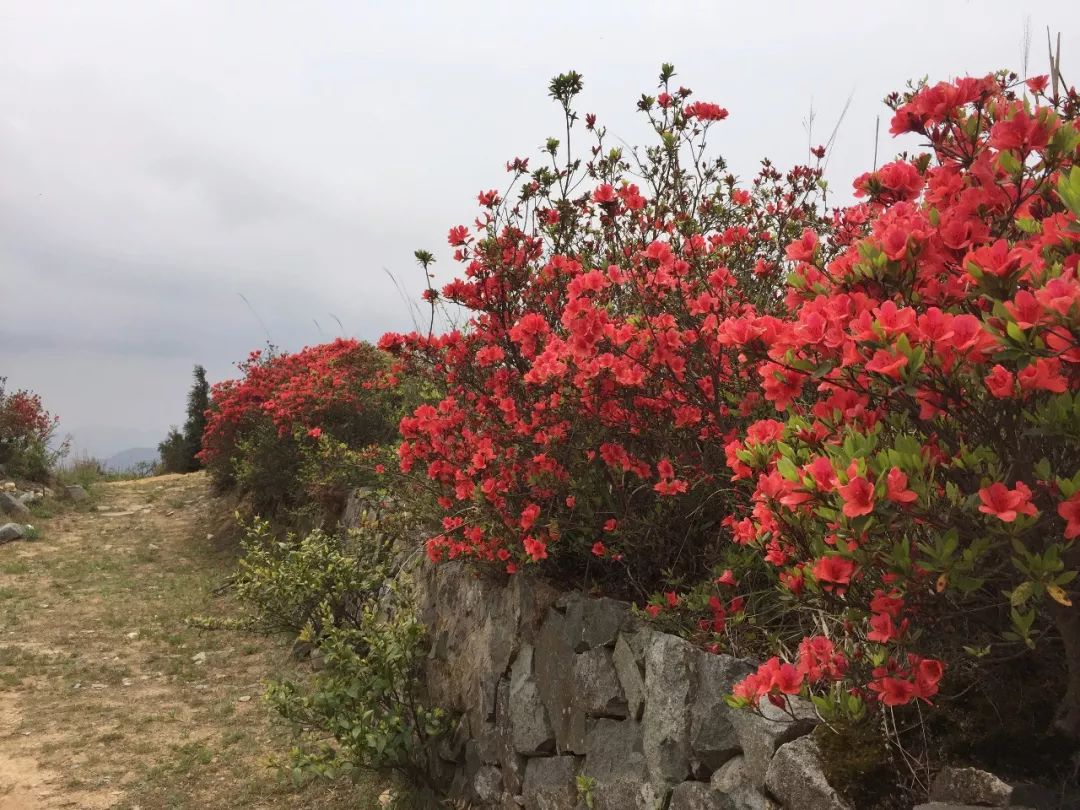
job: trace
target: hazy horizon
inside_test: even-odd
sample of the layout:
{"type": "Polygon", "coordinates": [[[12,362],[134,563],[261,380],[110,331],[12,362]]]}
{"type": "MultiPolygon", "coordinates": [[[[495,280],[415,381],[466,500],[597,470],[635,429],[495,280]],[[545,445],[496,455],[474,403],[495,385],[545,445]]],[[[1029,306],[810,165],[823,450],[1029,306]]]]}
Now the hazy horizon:
{"type": "Polygon", "coordinates": [[[411,254],[420,246],[436,253],[441,281],[454,270],[444,236],[451,226],[473,220],[477,191],[503,185],[506,159],[531,154],[562,122],[545,89],[551,76],[573,68],[586,77],[579,111],[596,113],[614,136],[639,144],[647,133],[634,108],[639,95],[654,88],[660,62],[674,62],[681,82],[731,111],[712,143],[745,179],[765,156],[783,168],[804,159],[809,141],[803,122],[814,108],[814,143],[825,141],[850,96],[827,174],[841,195],[873,159],[875,118],[882,115],[881,160],[902,148],[889,137],[883,96],[926,74],[933,80],[1006,68],[1022,70],[1025,22],[1031,30],[1030,73],[1046,73],[1046,27],[1062,32],[1065,78],[1080,40],[1080,3],[907,3],[902,6],[745,4],[734,8],[699,2],[496,4],[422,4],[237,2],[233,3],[104,1],[88,4],[45,2],[0,4],[0,155],[6,174],[0,190],[0,373],[12,388],[33,388],[87,453],[105,455],[131,447],[156,445],[170,425],[182,422],[192,365],[203,364],[214,381],[231,375],[233,363],[269,340],[289,350],[345,334],[375,341],[383,331],[410,329],[409,311],[386,272],[390,271],[418,296],[421,282],[411,254]]]}

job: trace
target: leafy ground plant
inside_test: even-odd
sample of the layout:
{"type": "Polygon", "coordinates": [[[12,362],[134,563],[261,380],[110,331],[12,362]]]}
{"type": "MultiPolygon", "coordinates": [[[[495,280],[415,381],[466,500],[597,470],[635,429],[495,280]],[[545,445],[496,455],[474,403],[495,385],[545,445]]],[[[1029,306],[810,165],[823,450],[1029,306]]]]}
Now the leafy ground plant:
{"type": "Polygon", "coordinates": [[[311,678],[281,680],[269,684],[268,700],[295,729],[297,744],[292,753],[292,777],[299,783],[312,776],[361,778],[368,771],[400,773],[413,784],[434,791],[439,786],[435,747],[448,728],[448,717],[441,709],[426,705],[422,687],[422,665],[428,647],[425,629],[419,621],[409,581],[399,569],[400,536],[407,528],[407,519],[400,513],[390,514],[372,509],[360,514],[357,528],[339,535],[317,530],[303,536],[275,537],[268,522],[259,519],[247,526],[244,553],[235,582],[237,595],[254,616],[251,625],[266,632],[287,632],[319,663],[311,678]]]}

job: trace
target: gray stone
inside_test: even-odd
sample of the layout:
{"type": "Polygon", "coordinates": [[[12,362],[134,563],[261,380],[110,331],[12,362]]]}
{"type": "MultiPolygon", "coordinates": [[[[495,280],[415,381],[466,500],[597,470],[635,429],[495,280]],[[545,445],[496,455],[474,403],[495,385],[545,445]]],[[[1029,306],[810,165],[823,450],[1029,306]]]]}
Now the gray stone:
{"type": "Polygon", "coordinates": [[[688,781],[678,785],[674,788],[667,810],[734,810],[734,805],[729,797],[723,795],[712,789],[708,783],[692,781],[688,781]]]}
{"type": "Polygon", "coordinates": [[[736,683],[754,670],[747,662],[727,655],[713,655],[698,650],[694,659],[690,712],[691,723],[690,740],[693,756],[703,767],[705,777],[741,751],[741,743],[732,717],[737,711],[728,706],[725,700],[736,683]]]}
{"type": "Polygon", "coordinates": [[[560,610],[564,621],[562,625],[564,637],[574,653],[582,652],[588,649],[588,645],[584,642],[585,608],[588,597],[576,590],[562,595],[556,603],[556,607],[560,610]]]}
{"type": "Polygon", "coordinates": [[[24,538],[26,534],[24,526],[16,523],[7,523],[0,526],[0,544],[24,538]]]}
{"type": "Polygon", "coordinates": [[[745,771],[745,758],[740,754],[725,763],[713,772],[710,782],[713,789],[731,799],[734,810],[775,810],[779,807],[748,781],[745,771]]]}
{"type": "Polygon", "coordinates": [[[937,802],[932,802],[915,806],[912,810],[986,810],[977,806],[937,802]]]}
{"type": "Polygon", "coordinates": [[[71,500],[77,503],[82,502],[87,500],[89,496],[86,490],[81,485],[69,485],[64,488],[66,497],[71,500]]]}
{"type": "Polygon", "coordinates": [[[508,679],[504,678],[498,683],[497,692],[494,741],[505,787],[508,792],[515,794],[520,792],[524,775],[526,760],[514,749],[511,720],[510,699],[510,685],[508,679]]]}
{"type": "Polygon", "coordinates": [[[802,810],[851,810],[849,806],[829,784],[822,770],[819,746],[811,736],[805,736],[779,747],[769,764],[766,777],[766,789],[786,807],[802,810]]]}
{"type": "Polygon", "coordinates": [[[627,604],[608,598],[588,599],[585,605],[581,642],[588,649],[599,647],[613,647],[621,630],[628,626],[631,621],[631,615],[627,604]]]}
{"type": "Polygon", "coordinates": [[[22,518],[30,515],[30,510],[24,503],[14,496],[6,492],[0,492],[0,513],[5,514],[11,517],[22,518]]]}
{"type": "Polygon", "coordinates": [[[643,748],[650,778],[654,786],[672,787],[686,780],[690,773],[689,712],[690,665],[694,649],[686,640],[667,634],[656,634],[651,640],[645,654],[646,673],[645,677],[646,699],[642,722],[643,730],[643,748]]]}
{"type": "Polygon", "coordinates": [[[771,759],[778,747],[810,732],[817,720],[811,705],[806,701],[796,697],[790,699],[790,705],[795,715],[794,719],[785,711],[775,706],[767,700],[760,700],[759,713],[746,710],[733,712],[730,716],[745,758],[744,768],[749,782],[757,788],[764,787],[767,770],[771,759]]]}
{"type": "Polygon", "coordinates": [[[472,739],[467,740],[463,748],[463,762],[466,775],[470,780],[485,765],[499,765],[499,752],[497,747],[494,743],[494,734],[489,732],[472,739]]]}
{"type": "Polygon", "coordinates": [[[35,491],[30,491],[19,496],[19,501],[27,506],[42,499],[42,495],[35,491]]]}
{"type": "Polygon", "coordinates": [[[446,735],[442,738],[437,749],[437,754],[441,760],[451,762],[460,762],[463,756],[465,744],[469,737],[469,730],[467,717],[461,716],[458,721],[452,734],[446,735]]]}
{"type": "Polygon", "coordinates": [[[619,719],[627,717],[628,712],[627,701],[620,684],[610,651],[602,647],[597,647],[575,656],[573,676],[573,687],[574,693],[573,706],[575,711],[583,711],[588,717],[609,717],[619,719]]]}
{"type": "MultiPolygon", "coordinates": [[[[1011,793],[1007,807],[1013,808],[1029,808],[1033,810],[1057,810],[1061,805],[1062,801],[1055,792],[1043,786],[1030,783],[1012,783],[1011,788],[1011,793]]],[[[1080,799],[1074,791],[1067,800],[1080,808],[1080,799]]]]}
{"type": "Polygon", "coordinates": [[[528,810],[574,810],[577,800],[577,790],[576,779],[578,768],[576,758],[572,756],[558,756],[556,757],[541,757],[529,759],[526,767],[522,794],[525,799],[524,807],[528,810]]]}
{"type": "Polygon", "coordinates": [[[644,672],[645,660],[645,654],[652,638],[659,633],[647,625],[622,632],[619,636],[626,641],[631,650],[640,669],[644,672]]]}
{"type": "Polygon", "coordinates": [[[471,786],[473,795],[477,801],[487,804],[493,804],[501,800],[503,784],[502,775],[498,768],[490,765],[484,765],[477,771],[472,780],[471,786]]]}
{"type": "Polygon", "coordinates": [[[714,771],[710,780],[712,787],[720,792],[730,794],[736,791],[741,785],[745,784],[745,758],[740,754],[730,759],[714,771]]]}
{"type": "Polygon", "coordinates": [[[553,610],[548,612],[537,637],[534,655],[534,672],[540,695],[556,737],[556,749],[563,753],[584,753],[585,739],[588,728],[587,718],[584,711],[574,711],[574,655],[575,621],[553,610]]]}
{"type": "Polygon", "coordinates": [[[468,714],[472,729],[491,721],[494,713],[498,681],[506,672],[517,646],[534,632],[531,628],[554,598],[554,591],[525,577],[516,577],[508,584],[478,575],[455,563],[436,566],[418,566],[413,573],[422,618],[434,642],[424,668],[431,702],[453,711],[468,714]]]}
{"type": "Polygon", "coordinates": [[[616,642],[612,656],[613,663],[624,695],[627,703],[627,713],[630,718],[640,720],[644,702],[644,682],[643,673],[625,634],[621,634],[616,642]]]}
{"type": "Polygon", "coordinates": [[[647,783],[646,767],[642,745],[642,733],[640,725],[632,720],[620,721],[609,719],[600,719],[588,734],[586,744],[586,757],[583,773],[595,782],[592,792],[595,810],[652,810],[655,803],[653,794],[647,783]]]}
{"type": "Polygon", "coordinates": [[[593,598],[579,592],[575,591],[563,594],[556,602],[556,606],[563,614],[566,620],[567,635],[575,652],[579,653],[598,647],[613,647],[621,630],[629,627],[634,621],[627,603],[608,598],[593,598]]]}
{"type": "Polygon", "coordinates": [[[930,787],[929,797],[932,801],[1003,807],[1009,803],[1012,790],[1009,785],[991,773],[970,767],[960,768],[945,767],[935,776],[930,787]]]}
{"type": "Polygon", "coordinates": [[[535,756],[553,753],[555,746],[555,734],[542,701],[533,672],[534,651],[531,645],[523,644],[511,668],[509,706],[514,750],[525,756],[535,756]]]}
{"type": "Polygon", "coordinates": [[[338,523],[342,529],[356,529],[360,527],[366,514],[372,507],[372,498],[373,490],[366,487],[360,487],[350,492],[346,499],[344,508],[338,523]]]}

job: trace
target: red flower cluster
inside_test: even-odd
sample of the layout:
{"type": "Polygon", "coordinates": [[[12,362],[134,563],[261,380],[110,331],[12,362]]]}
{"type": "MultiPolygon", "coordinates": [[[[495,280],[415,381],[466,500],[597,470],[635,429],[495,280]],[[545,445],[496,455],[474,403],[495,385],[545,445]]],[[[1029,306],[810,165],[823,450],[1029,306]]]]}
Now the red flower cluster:
{"type": "Polygon", "coordinates": [[[253,420],[268,420],[282,437],[299,427],[310,437],[318,439],[327,424],[349,419],[366,407],[367,392],[376,387],[382,364],[377,352],[371,345],[355,340],[338,339],[330,343],[307,348],[297,353],[267,355],[255,350],[239,368],[244,373],[240,379],[223,381],[214,385],[211,392],[212,405],[208,418],[201,457],[209,464],[221,455],[230,453],[236,442],[236,433],[253,420]]]}
{"type": "Polygon", "coordinates": [[[44,409],[40,396],[27,390],[18,390],[11,393],[4,393],[4,378],[0,377],[0,445],[20,446],[35,442],[46,443],[52,435],[58,422],[57,418],[44,409]]]}
{"type": "Polygon", "coordinates": [[[735,698],[750,704],[756,704],[763,696],[781,708],[787,706],[784,695],[797,695],[803,690],[804,684],[841,681],[848,667],[847,660],[830,639],[823,636],[805,637],[800,644],[795,664],[781,662],[779,658],[773,657],[760,666],[756,673],[749,675],[735,686],[733,693],[735,698]]]}
{"type": "Polygon", "coordinates": [[[795,664],[773,658],[736,691],[748,703],[843,682],[847,695],[892,706],[934,696],[947,661],[987,628],[964,625],[972,612],[956,605],[997,605],[1003,590],[1014,588],[1008,632],[1030,643],[1037,598],[1068,602],[1062,548],[1080,533],[1080,449],[1074,428],[1080,392],[1080,176],[1076,94],[1025,104],[1002,76],[926,86],[896,101],[893,132],[918,132],[932,151],[858,177],[856,205],[825,213],[815,195],[821,171],[803,166],[783,175],[767,164],[748,188],[700,156],[705,131],[727,112],[668,90],[639,104],[664,143],[635,174],[652,179],[643,192],[619,149],[607,149],[593,117],[588,127],[599,139],[580,175],[512,164],[519,193],[484,209],[474,229],[454,228],[449,240],[465,274],[442,289],[442,297],[473,311],[467,328],[438,336],[388,334],[380,344],[443,391],[442,399],[401,420],[400,467],[439,489],[444,531],[427,541],[431,559],[465,556],[515,569],[537,561],[569,578],[586,569],[612,584],[621,574],[662,591],[663,572],[705,586],[651,599],[651,615],[699,610],[701,633],[730,636],[743,615],[768,609],[777,633],[800,643],[795,664]],[[747,590],[734,611],[715,591],[723,567],[747,590]],[[802,624],[803,611],[773,611],[776,601],[813,604],[816,624],[802,624]],[[941,633],[912,632],[932,621],[941,633]]]}
{"type": "Polygon", "coordinates": [[[214,385],[200,457],[218,487],[236,489],[251,496],[254,508],[266,515],[316,501],[333,512],[351,487],[369,484],[378,473],[379,445],[390,442],[394,434],[392,411],[397,394],[387,391],[385,356],[371,345],[354,340],[338,340],[290,354],[255,352],[239,366],[244,376],[214,385]]]}
{"type": "Polygon", "coordinates": [[[17,390],[8,394],[5,389],[6,379],[0,376],[0,462],[7,470],[7,475],[44,481],[48,480],[53,466],[68,450],[67,442],[62,442],[58,448],[50,447],[59,419],[44,409],[40,396],[26,390],[17,390]]]}

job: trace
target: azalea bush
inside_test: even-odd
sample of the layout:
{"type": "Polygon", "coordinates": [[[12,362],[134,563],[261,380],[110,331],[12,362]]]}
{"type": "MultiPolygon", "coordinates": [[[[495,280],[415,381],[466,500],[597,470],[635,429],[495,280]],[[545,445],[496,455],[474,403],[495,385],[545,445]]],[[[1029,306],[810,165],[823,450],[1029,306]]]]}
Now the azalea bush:
{"type": "Polygon", "coordinates": [[[1067,735],[1080,736],[1080,625],[1069,594],[1078,562],[1072,542],[1080,532],[1080,287],[1077,280],[1080,198],[1075,93],[1048,95],[1043,77],[1015,87],[1004,75],[924,86],[894,100],[893,132],[920,134],[932,151],[897,161],[854,181],[871,231],[830,260],[818,250],[823,236],[810,229],[786,251],[795,265],[788,284],[789,314],[765,336],[743,342],[747,357],[789,387],[790,397],[775,400],[777,416],[757,422],[728,448],[732,477],[746,489],[746,503],[726,521],[735,543],[762,549],[777,573],[779,597],[818,626],[786,664],[774,657],[735,691],[741,702],[798,693],[808,687],[831,695],[818,705],[861,714],[866,701],[894,707],[937,696],[946,666],[988,669],[1029,649],[1064,664],[1070,673],[1055,723],[1067,735]]]}
{"type": "Polygon", "coordinates": [[[389,392],[378,382],[387,362],[381,352],[368,343],[341,339],[290,354],[255,351],[239,366],[242,377],[213,385],[200,459],[219,488],[234,488],[251,497],[257,510],[268,514],[312,504],[331,513],[338,509],[349,489],[374,478],[373,467],[378,446],[394,436],[394,416],[398,392],[389,392]]]}
{"type": "MultiPolygon", "coordinates": [[[[664,573],[699,576],[726,544],[719,522],[730,512],[724,447],[752,415],[767,408],[758,372],[740,361],[741,348],[717,327],[729,313],[778,313],[783,305],[784,247],[806,228],[832,229],[820,206],[821,168],[804,166],[782,174],[766,161],[754,181],[741,188],[720,159],[706,157],[706,144],[728,112],[717,105],[693,101],[690,90],[671,86],[672,70],[665,66],[662,92],[638,105],[660,143],[639,153],[608,146],[606,133],[591,114],[584,121],[594,145],[578,152],[552,138],[546,143],[550,164],[532,170],[524,157],[510,161],[511,192],[482,192],[476,228],[454,227],[448,237],[465,276],[426,296],[431,302],[449,301],[474,313],[466,328],[442,334],[386,334],[380,344],[401,360],[397,370],[428,377],[445,395],[401,421],[400,468],[437,490],[445,531],[427,541],[432,560],[460,557],[495,563],[509,572],[542,561],[572,582],[587,572],[629,595],[645,596],[664,573]]],[[[582,83],[577,73],[553,80],[551,91],[571,127],[579,119],[571,104],[582,83]]]]}
{"type": "MultiPolygon", "coordinates": [[[[855,179],[856,204],[830,210],[820,165],[780,172],[766,161],[753,181],[741,185],[707,149],[728,112],[673,84],[674,70],[663,67],[658,93],[637,103],[656,140],[642,151],[612,147],[593,115],[585,115],[586,149],[549,138],[542,166],[511,160],[509,190],[482,192],[478,220],[448,233],[463,276],[425,296],[433,307],[446,300],[472,313],[466,327],[444,333],[387,334],[380,344],[399,358],[395,371],[424,375],[445,394],[401,420],[400,469],[436,496],[443,528],[426,542],[431,560],[465,557],[515,573],[530,565],[563,582],[639,599],[654,620],[682,630],[710,647],[757,655],[766,663],[731,696],[736,706],[808,696],[829,723],[840,724],[929,704],[950,705],[950,678],[958,700],[993,674],[1026,722],[1052,721],[1017,707],[1027,697],[1012,687],[1032,676],[1059,701],[1054,726],[1070,738],[1080,737],[1080,618],[1072,604],[1080,528],[1080,350],[1078,96],[1041,76],[1024,83],[1007,74],[920,85],[891,97],[893,134],[916,134],[926,147],[855,179]]],[[[573,105],[583,81],[573,72],[554,79],[549,91],[563,111],[568,139],[583,124],[573,105]]]]}
{"type": "Polygon", "coordinates": [[[66,451],[66,443],[58,448],[51,447],[59,419],[45,410],[40,396],[25,389],[6,391],[6,378],[0,376],[0,464],[7,470],[7,475],[42,482],[48,481],[53,467],[66,451]]]}

